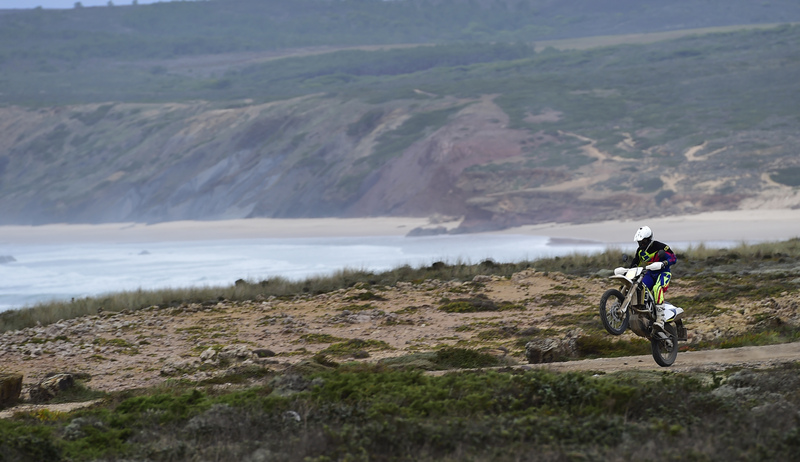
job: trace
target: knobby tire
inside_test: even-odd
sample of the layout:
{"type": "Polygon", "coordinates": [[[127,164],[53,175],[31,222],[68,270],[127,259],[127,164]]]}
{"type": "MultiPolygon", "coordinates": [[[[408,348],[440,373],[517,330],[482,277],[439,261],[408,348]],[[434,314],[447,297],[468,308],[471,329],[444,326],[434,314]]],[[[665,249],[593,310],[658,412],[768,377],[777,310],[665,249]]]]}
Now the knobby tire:
{"type": "Polygon", "coordinates": [[[615,308],[622,305],[624,298],[623,294],[618,289],[610,289],[604,293],[601,298],[599,310],[600,316],[604,327],[611,335],[620,335],[625,332],[629,324],[630,318],[630,313],[627,309],[621,317],[615,308]]]}

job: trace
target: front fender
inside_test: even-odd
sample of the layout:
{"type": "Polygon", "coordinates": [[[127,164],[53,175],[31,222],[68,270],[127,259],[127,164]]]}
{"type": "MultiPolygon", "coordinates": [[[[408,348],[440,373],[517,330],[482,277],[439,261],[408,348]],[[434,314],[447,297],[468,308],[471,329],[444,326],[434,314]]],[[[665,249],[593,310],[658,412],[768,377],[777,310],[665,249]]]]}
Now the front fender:
{"type": "Polygon", "coordinates": [[[627,278],[626,276],[622,275],[614,275],[609,277],[611,278],[609,279],[620,281],[625,287],[629,288],[633,285],[633,281],[627,278]]]}

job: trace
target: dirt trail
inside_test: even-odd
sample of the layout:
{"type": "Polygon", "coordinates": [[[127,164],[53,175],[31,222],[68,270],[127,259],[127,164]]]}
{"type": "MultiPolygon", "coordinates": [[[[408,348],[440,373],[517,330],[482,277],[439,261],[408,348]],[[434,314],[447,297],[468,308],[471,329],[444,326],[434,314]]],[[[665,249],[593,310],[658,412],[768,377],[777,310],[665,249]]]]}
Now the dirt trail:
{"type": "Polygon", "coordinates": [[[594,371],[611,372],[625,370],[659,370],[679,372],[694,370],[721,370],[732,367],[746,367],[750,368],[771,367],[783,363],[800,361],[800,342],[786,344],[701,351],[681,351],[672,367],[665,368],[658,366],[650,355],[624,357],[616,358],[604,358],[566,362],[520,366],[527,368],[544,368],[556,371],[594,371]]]}

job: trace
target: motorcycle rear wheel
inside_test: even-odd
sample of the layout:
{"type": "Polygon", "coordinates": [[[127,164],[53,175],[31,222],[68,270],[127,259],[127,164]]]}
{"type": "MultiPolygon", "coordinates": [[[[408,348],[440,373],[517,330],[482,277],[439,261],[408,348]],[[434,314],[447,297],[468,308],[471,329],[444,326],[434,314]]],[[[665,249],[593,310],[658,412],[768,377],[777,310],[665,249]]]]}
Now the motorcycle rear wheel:
{"type": "Polygon", "coordinates": [[[610,289],[603,294],[600,301],[599,314],[604,327],[611,335],[621,335],[628,328],[630,317],[630,312],[626,309],[623,313],[621,309],[624,299],[623,293],[616,289],[610,289]]]}
{"type": "Polygon", "coordinates": [[[651,350],[654,359],[659,366],[668,367],[672,365],[677,358],[678,350],[678,343],[677,338],[674,334],[667,331],[668,340],[655,337],[651,339],[651,350]]]}

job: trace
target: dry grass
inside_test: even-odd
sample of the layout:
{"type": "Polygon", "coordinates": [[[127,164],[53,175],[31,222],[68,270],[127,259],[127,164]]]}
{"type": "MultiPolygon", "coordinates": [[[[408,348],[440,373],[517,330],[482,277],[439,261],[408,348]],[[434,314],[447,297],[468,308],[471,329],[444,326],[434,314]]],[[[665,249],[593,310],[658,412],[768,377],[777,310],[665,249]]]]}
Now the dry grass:
{"type": "MultiPolygon", "coordinates": [[[[301,281],[292,281],[279,277],[258,281],[239,280],[233,286],[174,288],[149,291],[143,290],[129,291],[65,301],[55,301],[0,313],[0,332],[53,323],[59,320],[95,314],[101,311],[111,312],[132,311],[153,306],[165,307],[176,306],[186,303],[215,304],[221,300],[238,301],[257,300],[273,297],[291,297],[320,294],[361,285],[365,287],[393,286],[399,282],[421,282],[434,279],[445,281],[453,280],[468,281],[479,275],[492,275],[507,277],[526,268],[556,272],[577,276],[592,276],[621,264],[621,250],[612,248],[603,252],[589,255],[581,254],[514,263],[498,263],[488,260],[476,264],[436,262],[430,266],[415,268],[406,265],[392,270],[379,273],[363,270],[345,269],[328,276],[311,277],[301,281]]],[[[800,258],[800,239],[751,245],[744,243],[730,249],[714,249],[701,245],[678,252],[679,262],[675,269],[683,277],[716,268],[726,268],[733,264],[737,268],[761,269],[779,265],[791,265],[800,258]]]]}

